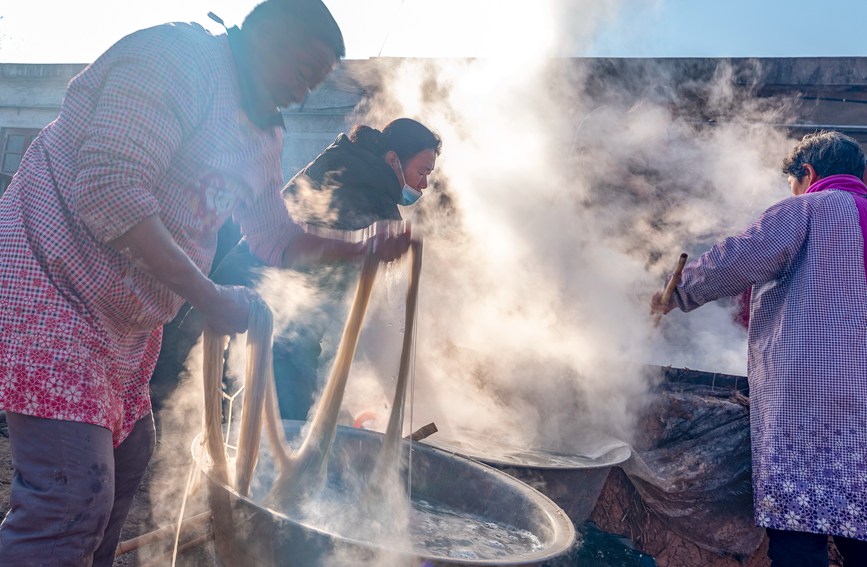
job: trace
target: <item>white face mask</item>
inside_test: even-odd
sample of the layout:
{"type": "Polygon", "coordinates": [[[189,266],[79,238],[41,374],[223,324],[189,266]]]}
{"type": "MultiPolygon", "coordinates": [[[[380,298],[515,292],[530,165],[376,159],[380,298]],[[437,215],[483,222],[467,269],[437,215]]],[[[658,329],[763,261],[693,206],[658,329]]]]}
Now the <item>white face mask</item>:
{"type": "Polygon", "coordinates": [[[403,206],[408,206],[417,202],[422,195],[422,192],[412,187],[407,184],[400,160],[398,159],[399,168],[404,182],[401,193],[401,199],[399,204],[403,206]]]}

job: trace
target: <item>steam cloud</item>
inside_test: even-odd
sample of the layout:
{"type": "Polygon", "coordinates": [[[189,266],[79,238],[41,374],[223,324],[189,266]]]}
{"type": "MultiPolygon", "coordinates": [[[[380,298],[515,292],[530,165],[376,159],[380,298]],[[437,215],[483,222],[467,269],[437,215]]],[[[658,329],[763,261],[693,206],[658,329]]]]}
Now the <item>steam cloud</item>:
{"type": "MultiPolygon", "coordinates": [[[[662,286],[682,249],[695,258],[713,241],[746,228],[762,209],[788,194],[778,163],[792,143],[775,124],[785,123],[791,102],[756,98],[754,90],[761,79],[761,67],[719,63],[712,78],[675,85],[671,67],[616,61],[550,59],[552,44],[537,51],[526,41],[527,52],[519,59],[435,60],[381,60],[373,83],[382,86],[360,112],[360,121],[378,126],[399,115],[414,116],[440,133],[445,144],[436,175],[438,191],[431,191],[410,214],[426,241],[417,348],[414,425],[435,421],[442,430],[469,428],[512,441],[548,448],[580,450],[588,427],[628,440],[648,391],[642,364],[670,365],[738,374],[745,374],[745,331],[734,324],[732,301],[710,305],[689,316],[674,312],[657,330],[648,314],[649,295],[662,286]]],[[[369,330],[372,375],[354,382],[365,404],[371,405],[368,381],[384,381],[381,407],[390,394],[400,342],[402,284],[391,283],[379,312],[392,314],[390,327],[369,330]]],[[[359,402],[352,412],[372,409],[359,402]]],[[[407,270],[392,267],[393,279],[407,270]]]]}
{"type": "MultiPolygon", "coordinates": [[[[675,85],[670,66],[632,65],[628,62],[575,60],[552,57],[589,38],[612,7],[550,1],[535,5],[552,28],[559,22],[574,22],[545,42],[515,35],[522,49],[508,58],[371,61],[375,74],[359,79],[376,90],[357,110],[358,122],[380,127],[397,116],[413,116],[440,133],[444,144],[435,175],[436,185],[416,207],[405,211],[426,241],[416,345],[415,382],[408,430],[434,420],[443,434],[467,428],[507,442],[565,451],[588,451],[588,431],[598,431],[628,441],[649,394],[645,363],[745,374],[745,331],[734,324],[731,303],[710,304],[691,314],[672,313],[655,329],[648,312],[649,296],[663,285],[681,250],[696,258],[711,242],[744,229],[766,207],[788,193],[777,165],[793,142],[775,124],[784,123],[792,107],[787,101],[757,99],[751,89],[733,85],[761,81],[762,68],[735,68],[721,61],[713,80],[675,85]]],[[[351,416],[373,411],[372,425],[384,430],[398,366],[408,266],[399,263],[381,271],[343,406],[351,416]]],[[[271,272],[263,289],[280,326],[324,299],[294,276],[271,272]]],[[[343,320],[332,310],[317,307],[304,316],[326,318],[332,327],[323,344],[325,353],[335,350],[343,320]]],[[[187,412],[192,404],[177,402],[187,412]]]]}

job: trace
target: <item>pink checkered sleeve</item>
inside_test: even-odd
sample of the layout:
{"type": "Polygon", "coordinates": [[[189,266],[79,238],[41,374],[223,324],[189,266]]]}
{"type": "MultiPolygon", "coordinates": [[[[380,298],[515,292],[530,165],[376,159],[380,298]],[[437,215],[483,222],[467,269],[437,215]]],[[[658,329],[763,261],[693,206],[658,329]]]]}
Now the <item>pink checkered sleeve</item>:
{"type": "Polygon", "coordinates": [[[716,299],[739,295],[755,284],[767,283],[782,276],[790,269],[808,234],[809,210],[809,200],[793,197],[777,203],[764,212],[758,220],[744,232],[717,243],[697,260],[688,264],[673,297],[682,310],[689,311],[716,299]]]}
{"type": "Polygon", "coordinates": [[[304,231],[291,218],[280,191],[280,180],[274,179],[274,189],[264,192],[259,198],[248,206],[241,207],[237,210],[236,215],[247,238],[251,252],[263,261],[272,266],[281,266],[285,249],[293,237],[304,231]]]}
{"type": "MultiPolygon", "coordinates": [[[[69,197],[70,203],[97,238],[106,242],[121,236],[144,218],[158,212],[160,208],[155,186],[168,168],[186,133],[192,130],[197,122],[200,94],[206,92],[199,73],[188,72],[192,51],[180,39],[179,34],[159,34],[152,30],[144,30],[121,40],[113,50],[112,57],[98,60],[93,66],[96,71],[80,76],[69,88],[100,89],[101,93],[79,152],[79,172],[69,197]]],[[[67,97],[71,100],[87,100],[82,97],[67,97]]]]}

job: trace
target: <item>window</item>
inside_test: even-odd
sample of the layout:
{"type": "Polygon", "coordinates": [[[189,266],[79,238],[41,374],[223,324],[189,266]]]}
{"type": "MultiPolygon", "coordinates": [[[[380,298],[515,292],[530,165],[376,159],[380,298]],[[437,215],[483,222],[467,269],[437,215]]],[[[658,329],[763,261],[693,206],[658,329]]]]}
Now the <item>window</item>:
{"type": "Polygon", "coordinates": [[[38,129],[22,129],[6,128],[0,130],[0,173],[0,194],[2,194],[8,186],[11,180],[11,176],[17,171],[24,154],[29,146],[40,130],[38,129]]]}
{"type": "Polygon", "coordinates": [[[39,132],[39,129],[14,129],[8,128],[2,130],[2,153],[0,153],[0,173],[5,173],[10,175],[16,172],[23,156],[30,144],[39,132]]]}

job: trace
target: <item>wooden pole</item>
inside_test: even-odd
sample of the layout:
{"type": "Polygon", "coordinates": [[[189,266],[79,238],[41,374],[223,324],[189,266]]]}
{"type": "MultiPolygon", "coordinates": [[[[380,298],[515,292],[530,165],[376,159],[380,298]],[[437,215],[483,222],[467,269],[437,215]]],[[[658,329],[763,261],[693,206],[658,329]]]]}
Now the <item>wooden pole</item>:
{"type": "MultiPolygon", "coordinates": [[[[153,531],[130,539],[119,544],[116,551],[115,557],[119,556],[138,549],[141,547],[156,543],[174,535],[177,527],[173,525],[161,528],[153,531]]],[[[182,522],[182,529],[187,531],[199,528],[207,524],[212,512],[208,511],[186,518],[182,522]]]]}
{"type": "Polygon", "coordinates": [[[665,289],[661,298],[661,302],[663,305],[667,305],[677,285],[680,281],[684,267],[688,257],[687,253],[681,253],[676,268],[671,277],[665,289]]]}
{"type": "MultiPolygon", "coordinates": [[[[177,555],[180,555],[192,549],[194,549],[214,539],[214,534],[210,529],[207,533],[202,535],[179,546],[177,551],[177,555]]],[[[140,563],[141,567],[164,567],[166,562],[166,557],[158,557],[147,563],[143,562],[140,563]]]]}

